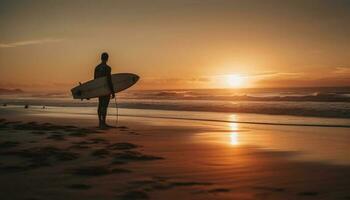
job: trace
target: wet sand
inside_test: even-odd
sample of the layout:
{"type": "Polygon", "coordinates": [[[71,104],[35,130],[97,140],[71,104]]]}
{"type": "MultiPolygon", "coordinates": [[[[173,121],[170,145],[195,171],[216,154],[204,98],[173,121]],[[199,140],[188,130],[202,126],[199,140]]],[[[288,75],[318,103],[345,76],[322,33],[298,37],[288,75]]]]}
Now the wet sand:
{"type": "MultiPolygon", "coordinates": [[[[316,159],[297,159],[304,149],[294,150],[271,150],[267,148],[259,148],[251,143],[245,144],[241,141],[254,135],[255,130],[261,129],[265,135],[275,131],[290,133],[290,128],[280,128],[276,129],[250,125],[233,132],[221,124],[176,120],[160,120],[125,117],[121,118],[116,129],[100,130],[95,127],[96,120],[92,117],[83,117],[75,115],[41,115],[10,112],[0,112],[0,196],[5,199],[124,199],[265,199],[350,199],[350,165],[328,162],[322,162],[316,159]]],[[[346,129],[335,129],[345,133],[346,129]]],[[[253,141],[266,142],[266,139],[253,141]]]]}

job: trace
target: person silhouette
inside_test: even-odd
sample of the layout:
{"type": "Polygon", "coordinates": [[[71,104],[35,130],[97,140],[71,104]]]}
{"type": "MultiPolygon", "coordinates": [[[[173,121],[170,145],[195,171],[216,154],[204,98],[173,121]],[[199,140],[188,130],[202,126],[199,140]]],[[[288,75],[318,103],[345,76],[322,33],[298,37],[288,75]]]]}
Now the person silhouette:
{"type": "Polygon", "coordinates": [[[111,77],[111,67],[107,65],[107,62],[109,57],[108,53],[105,52],[101,54],[101,63],[95,67],[94,75],[94,79],[96,79],[102,77],[107,77],[107,83],[109,87],[110,91],[110,94],[104,96],[100,96],[99,99],[97,112],[99,121],[99,127],[102,128],[106,128],[110,127],[106,122],[107,111],[109,103],[111,97],[115,99],[114,89],[111,77]]]}

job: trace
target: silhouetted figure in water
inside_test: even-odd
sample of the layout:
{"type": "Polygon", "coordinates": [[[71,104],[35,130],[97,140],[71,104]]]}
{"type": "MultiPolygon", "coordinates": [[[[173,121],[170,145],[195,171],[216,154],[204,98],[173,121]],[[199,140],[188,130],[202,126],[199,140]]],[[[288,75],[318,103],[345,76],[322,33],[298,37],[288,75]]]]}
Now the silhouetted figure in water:
{"type": "Polygon", "coordinates": [[[107,77],[108,85],[110,89],[111,93],[110,95],[102,96],[99,97],[98,111],[99,125],[100,128],[105,128],[109,127],[106,123],[106,118],[108,105],[111,97],[115,98],[114,90],[113,85],[111,78],[111,67],[107,65],[107,63],[109,56],[106,52],[105,52],[101,54],[101,63],[97,66],[96,66],[94,74],[94,79],[102,77],[107,77]]]}
{"type": "Polygon", "coordinates": [[[23,107],[26,109],[30,108],[29,107],[29,105],[27,104],[23,107]]]}

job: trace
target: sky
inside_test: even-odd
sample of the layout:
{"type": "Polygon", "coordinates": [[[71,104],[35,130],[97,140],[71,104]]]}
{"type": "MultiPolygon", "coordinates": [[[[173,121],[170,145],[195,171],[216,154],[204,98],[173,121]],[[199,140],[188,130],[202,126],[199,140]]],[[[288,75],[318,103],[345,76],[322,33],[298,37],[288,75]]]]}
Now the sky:
{"type": "Polygon", "coordinates": [[[350,86],[350,1],[342,0],[176,0],[129,0],[123,1],[59,0],[31,0],[0,0],[0,88],[21,88],[25,90],[60,91],[68,91],[78,83],[92,79],[94,67],[99,63],[100,54],[105,51],[110,54],[109,64],[113,73],[124,72],[137,73],[141,78],[135,89],[141,89],[227,88],[234,87],[313,87],[350,86]]]}

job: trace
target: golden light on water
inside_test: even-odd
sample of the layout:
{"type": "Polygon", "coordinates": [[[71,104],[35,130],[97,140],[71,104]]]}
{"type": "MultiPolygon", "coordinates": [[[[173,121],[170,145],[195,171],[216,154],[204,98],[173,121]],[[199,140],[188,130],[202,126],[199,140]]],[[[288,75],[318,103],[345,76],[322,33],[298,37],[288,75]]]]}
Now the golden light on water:
{"type": "MultiPolygon", "coordinates": [[[[231,123],[229,124],[231,132],[230,135],[230,144],[235,146],[238,145],[239,145],[239,135],[238,131],[239,127],[238,128],[238,123],[231,123]]],[[[235,121],[237,120],[236,115],[231,115],[230,118],[231,121],[235,121]]]]}
{"type": "Polygon", "coordinates": [[[230,143],[233,145],[238,145],[239,143],[239,137],[237,136],[239,136],[237,132],[232,132],[230,135],[230,143]]]}
{"type": "Polygon", "coordinates": [[[228,75],[227,78],[227,82],[230,87],[237,88],[242,87],[244,84],[244,79],[241,75],[235,74],[230,74],[232,75],[228,75]]]}

